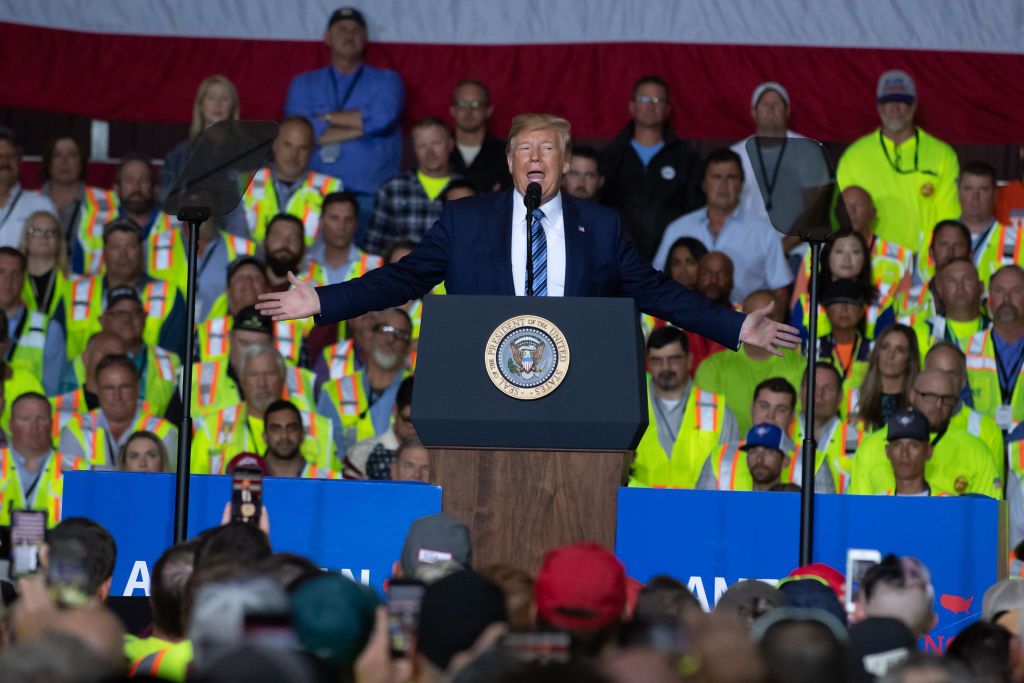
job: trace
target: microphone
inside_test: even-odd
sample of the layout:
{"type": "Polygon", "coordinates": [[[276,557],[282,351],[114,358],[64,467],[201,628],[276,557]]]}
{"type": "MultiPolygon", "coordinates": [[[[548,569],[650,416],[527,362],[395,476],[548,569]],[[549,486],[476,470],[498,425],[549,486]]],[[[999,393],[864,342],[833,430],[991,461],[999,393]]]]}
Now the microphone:
{"type": "Polygon", "coordinates": [[[526,209],[526,222],[527,226],[526,237],[526,258],[527,274],[525,292],[527,296],[533,296],[533,276],[532,249],[533,211],[540,207],[541,199],[541,185],[537,182],[530,182],[527,187],[524,196],[524,202],[526,209]]]}

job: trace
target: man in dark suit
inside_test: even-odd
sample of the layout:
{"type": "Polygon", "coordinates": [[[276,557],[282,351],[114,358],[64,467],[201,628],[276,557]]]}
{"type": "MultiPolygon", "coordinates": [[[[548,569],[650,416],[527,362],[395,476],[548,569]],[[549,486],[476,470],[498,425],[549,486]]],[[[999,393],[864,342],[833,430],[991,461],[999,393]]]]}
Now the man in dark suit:
{"type": "Polygon", "coordinates": [[[534,295],[563,296],[628,296],[634,298],[642,311],[671,322],[737,350],[740,341],[779,354],[777,347],[793,348],[799,341],[794,328],[767,319],[771,304],[748,315],[712,305],[706,297],[679,284],[650,266],[625,237],[618,214],[607,208],[563,195],[559,189],[570,162],[570,123],[564,119],[544,114],[525,114],[514,118],[509,137],[508,161],[514,184],[512,189],[447,203],[441,216],[416,249],[400,261],[375,270],[348,282],[317,288],[290,276],[294,288],[286,293],[262,294],[258,309],[277,320],[317,316],[317,322],[325,325],[398,305],[422,296],[443,280],[449,294],[523,295],[526,291],[526,212],[523,197],[530,182],[541,185],[540,213],[534,226],[533,253],[534,295]]]}

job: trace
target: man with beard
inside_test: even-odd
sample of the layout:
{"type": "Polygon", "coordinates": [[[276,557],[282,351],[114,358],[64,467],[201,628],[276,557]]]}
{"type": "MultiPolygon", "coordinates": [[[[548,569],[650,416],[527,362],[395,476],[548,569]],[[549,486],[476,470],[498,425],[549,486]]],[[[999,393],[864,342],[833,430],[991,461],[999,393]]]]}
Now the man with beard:
{"type": "Polygon", "coordinates": [[[288,278],[288,273],[295,273],[299,278],[317,286],[326,285],[326,278],[318,261],[310,261],[304,272],[299,269],[306,252],[302,222],[297,218],[289,214],[277,214],[267,226],[265,238],[261,246],[266,264],[266,273],[270,292],[285,292],[291,287],[288,278]]]}
{"type": "Polygon", "coordinates": [[[22,149],[13,132],[5,128],[0,128],[0,246],[18,247],[24,226],[29,216],[38,211],[45,211],[57,217],[57,209],[49,199],[37,192],[24,189],[20,183],[22,149]]]}
{"type": "Polygon", "coordinates": [[[930,135],[914,124],[917,101],[916,85],[909,74],[897,69],[882,73],[876,88],[876,97],[881,127],[853,142],[844,152],[838,164],[837,181],[841,190],[853,185],[862,187],[873,198],[878,214],[875,231],[882,239],[898,243],[913,250],[924,252],[933,228],[939,221],[956,218],[960,213],[956,182],[959,175],[959,164],[955,151],[946,143],[930,135]]]}
{"type": "MultiPolygon", "coordinates": [[[[909,405],[927,418],[933,452],[925,467],[925,478],[934,489],[954,495],[973,493],[1002,498],[1002,478],[994,465],[990,449],[984,442],[951,423],[951,416],[959,401],[959,388],[947,373],[937,370],[924,370],[914,379],[909,391],[909,405]]],[[[849,492],[854,494],[877,495],[894,489],[896,483],[892,465],[886,453],[886,446],[891,423],[864,438],[853,459],[852,478],[849,492]]]]}
{"type": "Polygon", "coordinates": [[[974,410],[994,418],[1004,431],[1011,431],[1024,420],[1024,382],[1019,381],[1024,372],[1024,270],[1018,265],[1008,265],[999,269],[990,280],[988,306],[992,319],[992,327],[972,336],[967,348],[968,380],[972,394],[974,410]]]}
{"type": "MultiPolygon", "coordinates": [[[[276,334],[281,325],[258,313],[252,304],[240,309],[233,317],[227,333],[227,350],[210,359],[195,363],[193,367],[193,401],[192,406],[194,413],[204,413],[225,408],[238,404],[245,395],[241,379],[243,353],[248,347],[258,345],[274,346],[276,334]]],[[[304,410],[311,410],[316,406],[315,377],[311,371],[301,368],[289,366],[282,379],[285,383],[288,397],[304,410]]],[[[219,345],[222,339],[212,340],[219,345]]],[[[284,363],[283,354],[277,353],[284,363]]]]}
{"type": "Polygon", "coordinates": [[[102,328],[99,319],[109,291],[118,287],[131,287],[137,292],[146,312],[143,335],[146,344],[159,346],[178,355],[183,356],[186,335],[185,324],[185,304],[182,292],[165,280],[155,278],[146,273],[142,229],[129,218],[119,218],[104,227],[102,259],[106,266],[106,273],[77,279],[70,284],[67,300],[67,341],[68,357],[73,358],[81,353],[89,337],[102,328]]]}
{"type": "Polygon", "coordinates": [[[706,490],[768,490],[783,482],[783,473],[790,465],[797,449],[786,434],[796,412],[797,395],[793,385],[783,377],[772,377],[761,382],[754,391],[748,414],[753,425],[748,431],[746,439],[728,441],[715,448],[704,461],[695,488],[706,490]],[[766,446],[775,451],[782,451],[781,455],[758,450],[752,460],[748,448],[766,446]],[[779,439],[774,429],[784,438],[779,439]]]}
{"type": "MultiPolygon", "coordinates": [[[[266,416],[271,406],[287,397],[294,401],[299,399],[289,385],[288,378],[295,372],[287,370],[279,353],[269,343],[269,325],[262,330],[263,341],[252,340],[237,356],[237,390],[238,401],[230,405],[204,412],[197,421],[192,450],[191,470],[195,473],[221,474],[232,458],[242,452],[263,453],[268,452],[266,416]]],[[[300,411],[302,434],[298,448],[305,461],[316,467],[317,472],[340,471],[340,464],[335,456],[334,430],[330,420],[313,412],[300,411]]],[[[236,320],[235,334],[247,326],[236,320]]],[[[289,450],[278,442],[279,454],[289,450]]]]}
{"type": "MultiPolygon", "coordinates": [[[[253,256],[242,256],[232,262],[227,271],[227,290],[219,297],[206,321],[197,325],[197,356],[203,361],[222,360],[230,355],[230,336],[235,316],[245,308],[255,304],[260,294],[270,291],[264,263],[253,256]]],[[[274,345],[289,365],[299,365],[303,358],[304,339],[309,329],[308,321],[295,320],[274,322],[274,345]]]]}
{"type": "Polygon", "coordinates": [[[400,384],[408,373],[404,369],[411,339],[411,324],[408,314],[402,309],[393,308],[380,312],[373,328],[369,354],[364,368],[352,374],[322,384],[317,410],[321,415],[329,416],[334,425],[340,452],[345,453],[354,443],[385,433],[393,420],[393,408],[400,384]]]}
{"type": "Polygon", "coordinates": [[[303,226],[305,245],[312,244],[318,233],[323,198],[327,195],[341,190],[341,182],[337,178],[307,170],[314,143],[312,125],[301,116],[292,116],[283,120],[272,148],[273,162],[271,166],[260,169],[254,176],[243,197],[247,227],[252,240],[263,241],[270,221],[280,213],[286,213],[299,218],[303,226]]]}
{"type": "Polygon", "coordinates": [[[417,165],[415,170],[402,173],[384,184],[379,190],[375,210],[370,222],[363,248],[371,254],[381,255],[392,242],[405,239],[419,242],[441,215],[442,205],[440,195],[451,180],[459,176],[451,172],[450,157],[454,146],[448,127],[440,119],[428,118],[415,123],[410,134],[417,165]]]}
{"type": "Polygon", "coordinates": [[[300,411],[290,401],[281,399],[273,402],[266,409],[264,415],[264,439],[266,443],[265,461],[268,469],[269,476],[281,477],[339,479],[340,475],[335,471],[319,467],[314,463],[309,462],[301,455],[301,445],[307,436],[300,411]]]}
{"type": "Polygon", "coordinates": [[[631,485],[691,488],[695,485],[701,466],[714,447],[723,440],[729,441],[736,436],[735,418],[726,407],[724,398],[717,394],[694,387],[689,374],[689,346],[685,331],[667,325],[652,331],[647,342],[647,359],[650,375],[648,386],[648,427],[638,446],[631,472],[631,485]]]}
{"type": "Polygon", "coordinates": [[[117,168],[113,190],[101,205],[97,204],[95,217],[84,216],[76,233],[71,236],[71,267],[73,272],[93,276],[103,268],[104,227],[108,222],[121,218],[128,219],[140,226],[143,241],[152,233],[177,226],[177,221],[159,210],[154,198],[154,174],[149,159],[134,153],[127,153],[117,168]]]}

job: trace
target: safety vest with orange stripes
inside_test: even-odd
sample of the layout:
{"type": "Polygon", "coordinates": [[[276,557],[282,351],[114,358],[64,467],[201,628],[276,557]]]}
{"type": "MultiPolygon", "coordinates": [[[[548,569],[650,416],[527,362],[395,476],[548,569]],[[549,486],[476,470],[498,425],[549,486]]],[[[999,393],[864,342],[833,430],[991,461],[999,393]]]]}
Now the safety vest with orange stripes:
{"type": "Polygon", "coordinates": [[[102,261],[104,226],[117,216],[119,205],[118,197],[114,191],[100,188],[86,186],[77,226],[73,227],[82,249],[83,255],[82,273],[88,275],[101,273],[104,268],[102,261]]]}
{"type": "MultiPolygon", "coordinates": [[[[200,358],[204,361],[219,360],[229,357],[230,351],[230,333],[233,328],[233,316],[220,316],[197,325],[198,346],[200,358]]],[[[312,319],[307,318],[299,320],[279,321],[274,322],[274,346],[280,352],[286,363],[293,365],[299,365],[303,339],[313,327],[312,319]]]]}
{"type": "MultiPolygon", "coordinates": [[[[228,462],[239,453],[247,452],[265,455],[266,443],[264,437],[264,420],[250,415],[245,403],[239,403],[228,407],[205,414],[198,419],[191,457],[191,469],[192,473],[211,474],[223,473],[228,462]]],[[[322,472],[333,471],[340,472],[340,462],[337,457],[332,423],[329,419],[314,412],[300,409],[305,435],[299,450],[307,463],[316,467],[312,472],[321,472],[320,479],[327,477],[322,472]]]]}
{"type": "Polygon", "coordinates": [[[655,398],[648,384],[648,426],[636,450],[636,456],[632,466],[630,485],[636,485],[656,487],[692,488],[696,485],[702,464],[721,440],[727,410],[724,396],[692,386],[683,411],[683,417],[671,453],[666,453],[658,437],[658,419],[653,406],[655,398]]]}
{"type": "Polygon", "coordinates": [[[45,510],[47,514],[47,526],[52,528],[60,521],[63,489],[63,472],[67,470],[88,470],[88,464],[81,458],[67,456],[55,451],[51,451],[36,482],[27,492],[19,475],[13,454],[9,448],[1,448],[0,453],[0,525],[10,525],[10,510],[15,509],[24,509],[45,510]],[[26,500],[26,492],[32,500],[26,500]]]}
{"type": "Polygon", "coordinates": [[[272,171],[269,167],[263,167],[255,174],[243,197],[247,222],[251,234],[254,240],[262,242],[266,233],[266,229],[273,217],[283,212],[295,216],[303,223],[305,240],[307,246],[313,243],[319,233],[319,222],[323,197],[331,193],[340,191],[343,185],[339,179],[320,173],[308,172],[303,179],[301,184],[293,193],[285,207],[281,207],[275,190],[272,171]]]}
{"type": "MultiPolygon", "coordinates": [[[[101,329],[99,318],[104,309],[105,276],[100,275],[70,280],[67,298],[66,329],[68,357],[73,358],[83,353],[89,338],[101,329]]],[[[157,279],[149,279],[138,293],[146,314],[143,332],[144,343],[154,346],[158,344],[162,327],[180,295],[170,283],[157,279]]]]}
{"type": "MultiPolygon", "coordinates": [[[[819,493],[832,492],[845,494],[850,478],[853,456],[864,435],[863,429],[834,417],[826,425],[817,446],[817,456],[815,466],[816,477],[815,490],[819,493]],[[832,490],[824,490],[831,486],[832,490]]],[[[801,485],[802,481],[802,443],[804,438],[803,417],[796,418],[790,428],[790,435],[796,447],[795,453],[788,467],[783,470],[781,481],[801,485]]]]}
{"type": "Polygon", "coordinates": [[[124,649],[126,659],[130,663],[128,678],[150,677],[177,683],[183,683],[186,677],[188,667],[194,656],[191,641],[187,640],[173,642],[154,637],[142,638],[130,634],[125,636],[124,649]]]}
{"type": "MultiPolygon", "coordinates": [[[[107,428],[98,425],[101,408],[87,413],[76,415],[67,424],[60,437],[61,444],[67,444],[64,434],[70,434],[77,446],[77,451],[83,453],[90,467],[109,468],[116,468],[118,452],[110,452],[113,445],[107,435],[107,428]]],[[[139,431],[149,431],[162,440],[176,429],[172,422],[148,413],[148,405],[140,400],[136,418],[126,432],[130,434],[139,431]]],[[[76,450],[74,445],[61,445],[66,450],[76,450]]]]}
{"type": "MultiPolygon", "coordinates": [[[[195,413],[206,413],[238,404],[242,401],[241,391],[236,383],[227,373],[229,360],[222,359],[193,364],[193,385],[192,408],[195,413]]],[[[315,410],[316,402],[314,393],[316,378],[312,371],[292,366],[286,366],[285,379],[281,397],[292,401],[302,410],[315,410]]]]}
{"type": "MultiPolygon", "coordinates": [[[[146,243],[146,269],[149,276],[169,282],[184,294],[187,287],[187,256],[185,238],[180,229],[170,229],[151,232],[146,243]]],[[[255,255],[258,246],[252,241],[220,230],[216,238],[224,245],[228,265],[241,255],[255,255]]],[[[216,244],[212,243],[207,246],[207,250],[216,248],[216,244]]]]}
{"type": "MultiPolygon", "coordinates": [[[[966,350],[968,381],[972,393],[974,409],[981,413],[999,421],[1001,415],[1000,406],[1009,405],[1009,419],[998,425],[1005,431],[1013,431],[1024,419],[1024,362],[1015,371],[1017,379],[1012,396],[1004,396],[1001,387],[994,343],[991,337],[995,328],[990,328],[972,336],[966,350]]],[[[1008,363],[1014,359],[1003,359],[1008,363]]]]}

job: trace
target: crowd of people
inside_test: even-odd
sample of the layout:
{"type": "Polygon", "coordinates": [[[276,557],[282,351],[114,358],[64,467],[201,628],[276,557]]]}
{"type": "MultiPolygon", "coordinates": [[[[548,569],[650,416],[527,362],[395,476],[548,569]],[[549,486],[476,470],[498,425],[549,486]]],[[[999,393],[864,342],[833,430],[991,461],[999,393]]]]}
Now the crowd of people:
{"type": "Polygon", "coordinates": [[[451,516],[436,514],[414,520],[392,567],[391,596],[383,601],[373,590],[339,574],[320,569],[309,558],[273,549],[262,526],[230,521],[165,550],[152,568],[148,604],[152,622],[142,633],[130,633],[106,606],[118,549],[105,528],[82,517],[67,518],[50,531],[45,563],[77,562],[83,569],[77,581],[51,580],[49,588],[38,575],[18,580],[18,601],[5,589],[6,613],[0,623],[0,679],[12,683],[34,682],[89,683],[135,679],[173,681],[288,681],[296,683],[532,683],[548,681],[567,683],[817,683],[822,681],[860,683],[1012,683],[1024,681],[1024,657],[1020,637],[1024,607],[1024,580],[1002,580],[985,591],[979,621],[961,628],[945,653],[919,653],[916,643],[935,626],[934,591],[928,568],[914,557],[889,555],[866,571],[851,599],[844,575],[823,563],[799,567],[775,584],[742,579],[724,592],[708,615],[684,583],[668,574],[654,576],[644,585],[630,578],[615,555],[595,543],[577,543],[549,550],[535,575],[510,565],[475,564],[469,527],[451,516]]]}
{"type": "MultiPolygon", "coordinates": [[[[120,160],[112,188],[87,186],[88,157],[80,140],[58,132],[44,149],[39,191],[21,185],[22,148],[14,131],[0,130],[0,367],[1,526],[14,508],[46,509],[51,528],[60,522],[63,471],[83,469],[172,472],[184,399],[195,416],[191,472],[224,474],[238,455],[256,454],[269,475],[329,479],[432,481],[429,453],[418,440],[410,412],[422,299],[332,325],[315,326],[312,320],[273,321],[255,308],[261,294],[292,288],[290,274],[315,286],[345,282],[409,255],[437,220],[445,203],[511,187],[507,142],[491,132],[492,95],[485,83],[467,78],[456,85],[447,115],[417,120],[408,133],[416,168],[401,170],[405,89],[400,74],[363,63],[367,26],[360,11],[344,7],[331,15],[324,35],[332,63],[293,78],[269,165],[258,170],[235,211],[200,225],[195,330],[186,330],[187,227],[163,207],[195,144],[210,125],[243,118],[237,91],[225,76],[210,76],[197,88],[189,137],[167,154],[158,174],[152,160],[131,153],[120,160]],[[179,394],[183,352],[190,333],[197,343],[191,397],[179,394]]],[[[1024,280],[1024,185],[1020,179],[1001,186],[991,165],[958,158],[952,147],[916,126],[917,90],[910,74],[890,70],[879,77],[876,95],[880,126],[851,144],[839,159],[833,221],[847,232],[824,247],[821,272],[813,274],[805,243],[773,225],[771,208],[786,145],[737,143],[700,158],[672,128],[669,85],[655,74],[634,83],[627,124],[604,148],[573,147],[562,192],[615,209],[637,252],[674,280],[705,295],[713,304],[750,313],[773,303],[772,318],[795,325],[821,358],[809,369],[802,349],[771,353],[745,344],[738,352],[645,314],[649,423],[629,472],[630,486],[770,491],[800,490],[800,444],[808,432],[818,441],[813,487],[820,493],[921,496],[981,495],[1010,501],[1012,546],[1024,541],[1024,280]],[[808,339],[811,278],[821,293],[817,339],[808,339]],[[815,406],[814,425],[803,424],[801,405],[815,406]]],[[[769,80],[751,95],[752,138],[798,140],[788,124],[793,103],[784,85],[769,80]]],[[[789,625],[812,632],[841,650],[847,640],[832,623],[789,625]]],[[[376,638],[370,606],[364,636],[376,638]]],[[[704,624],[688,635],[699,645],[704,624]]]]}

